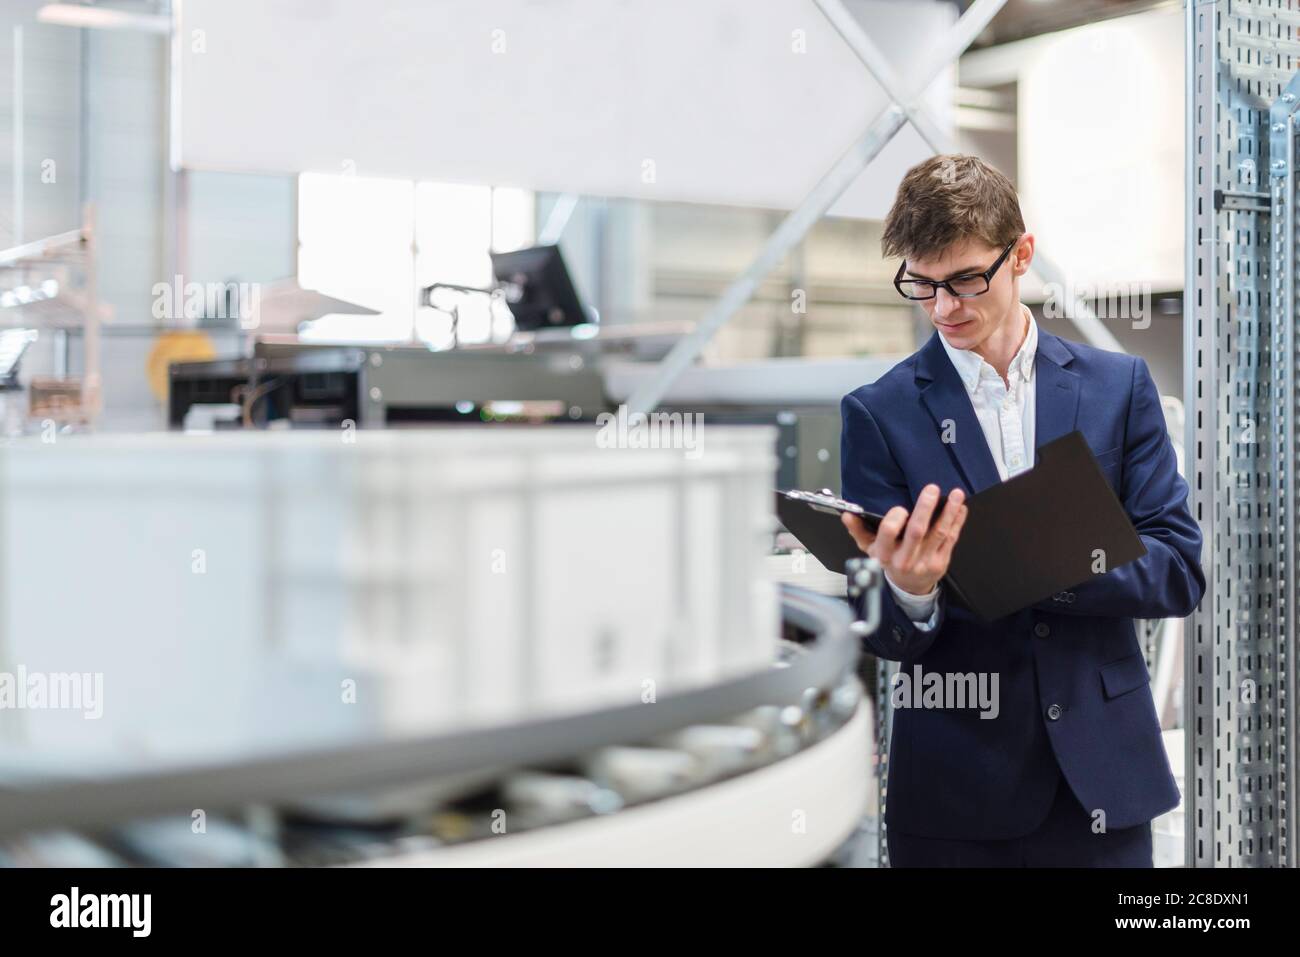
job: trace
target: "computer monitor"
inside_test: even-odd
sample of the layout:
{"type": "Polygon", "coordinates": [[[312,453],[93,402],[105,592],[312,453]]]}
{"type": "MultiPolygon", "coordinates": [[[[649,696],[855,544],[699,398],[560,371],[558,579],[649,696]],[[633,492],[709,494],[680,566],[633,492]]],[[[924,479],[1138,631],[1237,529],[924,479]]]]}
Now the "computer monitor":
{"type": "Polygon", "coordinates": [[[593,321],[578,296],[558,247],[554,245],[544,245],[508,252],[490,254],[495,278],[505,294],[505,301],[515,320],[516,329],[520,331],[535,331],[540,329],[581,325],[593,321]]]}

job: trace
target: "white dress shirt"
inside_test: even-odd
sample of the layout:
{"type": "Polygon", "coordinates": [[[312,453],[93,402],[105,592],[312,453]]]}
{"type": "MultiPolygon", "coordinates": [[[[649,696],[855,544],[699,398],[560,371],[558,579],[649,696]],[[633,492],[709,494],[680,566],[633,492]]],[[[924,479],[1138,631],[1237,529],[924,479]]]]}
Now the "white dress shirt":
{"type": "MultiPolygon", "coordinates": [[[[1033,467],[1035,424],[1035,358],[1038,336],[1036,324],[1028,308],[1022,302],[1021,309],[1027,323],[1026,337],[1009,365],[1007,383],[986,360],[972,351],[953,348],[939,333],[942,345],[965,387],[1002,481],[1033,467]]],[[[886,579],[898,605],[920,630],[930,630],[936,625],[938,585],[927,595],[914,595],[898,588],[886,573],[886,579]]]]}

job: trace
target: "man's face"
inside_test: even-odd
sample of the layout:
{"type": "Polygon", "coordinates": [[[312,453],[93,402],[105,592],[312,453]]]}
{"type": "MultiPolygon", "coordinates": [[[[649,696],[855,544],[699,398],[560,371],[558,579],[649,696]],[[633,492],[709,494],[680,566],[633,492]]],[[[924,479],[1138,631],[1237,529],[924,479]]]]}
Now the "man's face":
{"type": "MultiPolygon", "coordinates": [[[[1018,277],[1025,272],[1032,257],[1033,237],[1027,233],[1017,243],[991,279],[987,293],[969,298],[957,298],[942,288],[937,289],[935,298],[920,301],[933,325],[952,347],[965,350],[975,349],[984,343],[1012,317],[1019,315],[1018,277]]],[[[984,273],[998,258],[1003,249],[987,246],[978,240],[964,240],[954,244],[933,258],[907,260],[903,278],[950,280],[957,276],[984,273]]]]}

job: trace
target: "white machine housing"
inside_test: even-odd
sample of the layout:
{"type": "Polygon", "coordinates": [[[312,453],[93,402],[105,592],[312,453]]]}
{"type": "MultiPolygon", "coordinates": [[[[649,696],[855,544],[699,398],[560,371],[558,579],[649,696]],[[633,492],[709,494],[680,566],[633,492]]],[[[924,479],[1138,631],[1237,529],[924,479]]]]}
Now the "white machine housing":
{"type": "Polygon", "coordinates": [[[495,426],[376,431],[60,436],[51,444],[34,437],[0,449],[0,673],[101,676],[100,717],[83,708],[0,709],[0,744],[66,759],[70,750],[85,756],[202,757],[367,736],[448,730],[625,703],[652,704],[656,696],[772,666],[779,629],[776,589],[763,571],[772,531],[773,430],[765,427],[706,427],[695,449],[600,447],[595,425],[538,428],[495,426]]]}

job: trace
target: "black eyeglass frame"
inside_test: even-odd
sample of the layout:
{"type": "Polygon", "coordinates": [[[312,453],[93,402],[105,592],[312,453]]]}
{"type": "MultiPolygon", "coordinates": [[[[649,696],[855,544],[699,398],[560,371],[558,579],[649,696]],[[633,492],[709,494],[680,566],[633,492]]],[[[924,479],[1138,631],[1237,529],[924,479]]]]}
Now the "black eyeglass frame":
{"type": "Polygon", "coordinates": [[[903,275],[906,270],[906,259],[902,262],[894,279],[894,286],[903,298],[913,301],[923,301],[935,298],[939,287],[943,287],[949,294],[957,298],[973,298],[987,293],[991,285],[991,280],[1010,253],[1022,237],[1016,237],[1002,252],[994,263],[983,273],[971,273],[953,277],[947,280],[903,279],[903,275]],[[967,293],[958,293],[951,287],[950,282],[977,277],[984,278],[985,288],[979,292],[967,293]],[[905,293],[902,286],[903,282],[928,285],[931,291],[929,296],[912,296],[905,293]]]}

